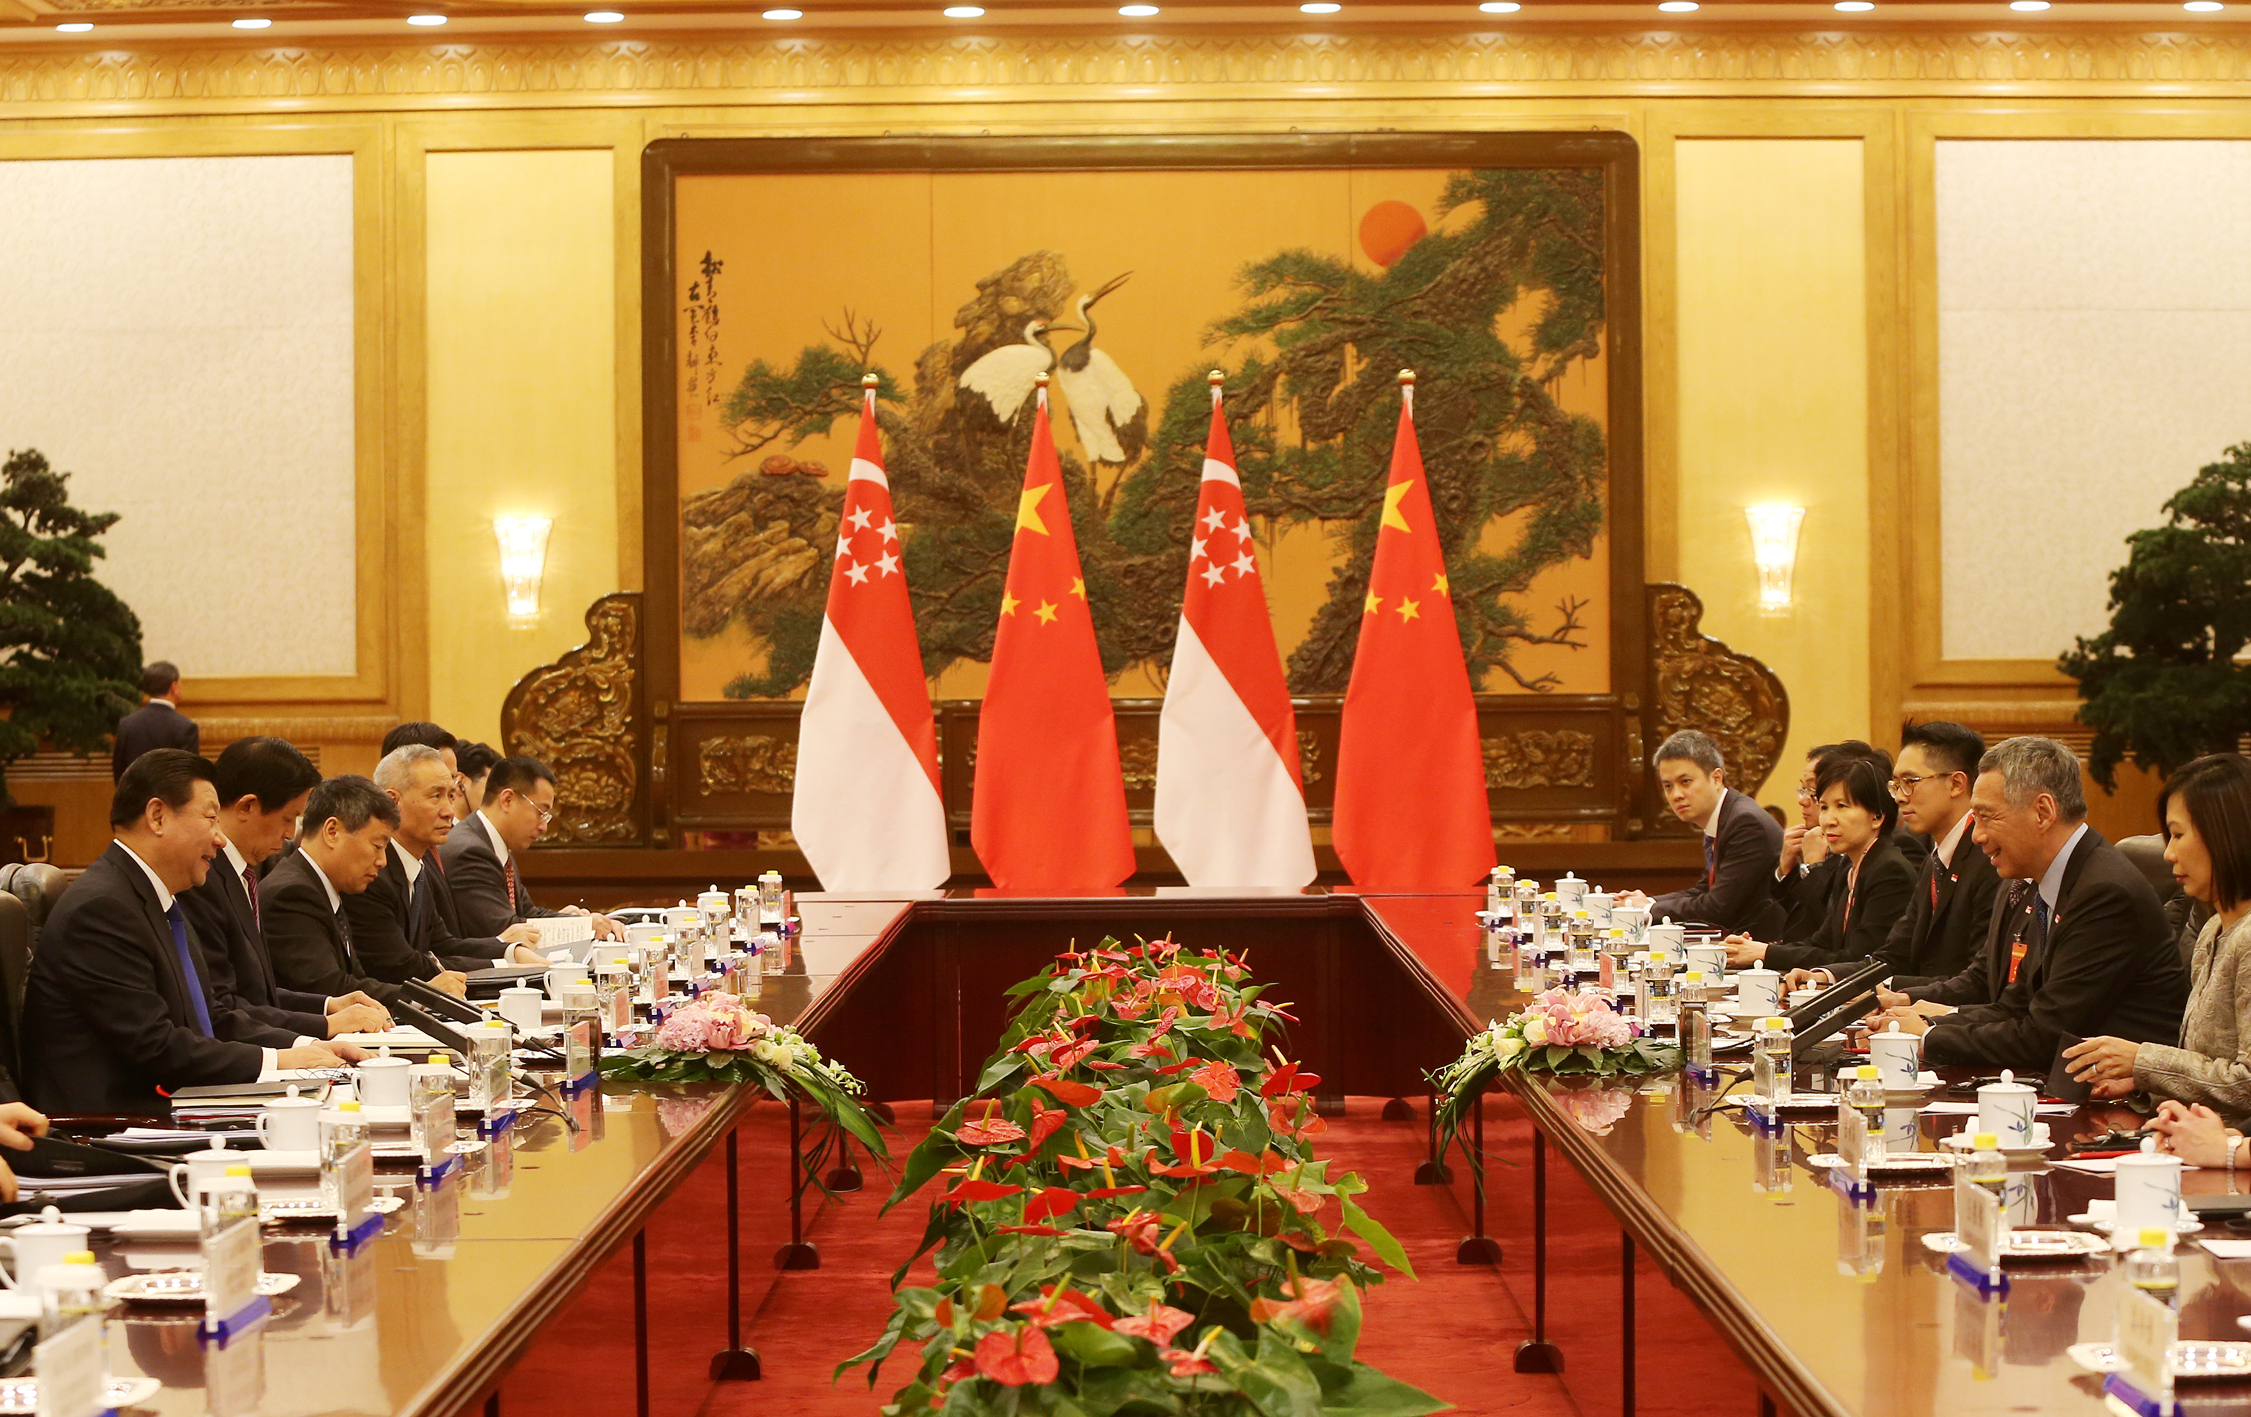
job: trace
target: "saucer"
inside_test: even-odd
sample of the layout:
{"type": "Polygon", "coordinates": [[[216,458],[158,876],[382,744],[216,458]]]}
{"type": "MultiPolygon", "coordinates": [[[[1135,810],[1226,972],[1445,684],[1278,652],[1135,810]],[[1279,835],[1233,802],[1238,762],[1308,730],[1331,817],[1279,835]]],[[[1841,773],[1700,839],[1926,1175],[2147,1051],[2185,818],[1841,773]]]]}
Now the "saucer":
{"type": "MultiPolygon", "coordinates": [[[[2251,1374],[2251,1344],[2237,1343],[2181,1342],[2173,1345],[2169,1355],[2174,1378],[2232,1378],[2251,1374]]],[[[2074,1362],[2091,1372],[2110,1374],[2122,1371],[2123,1366],[2111,1344],[2089,1342],[2071,1345],[2066,1351],[2074,1362]]]]}
{"type": "MultiPolygon", "coordinates": [[[[2108,1255],[2111,1249],[2106,1241],[2079,1231],[2037,1229],[2029,1230],[2011,1229],[2007,1247],[2000,1256],[2003,1261],[2075,1260],[2108,1255]]],[[[1954,1232],[1929,1232],[1920,1237],[1924,1247],[1934,1253],[1949,1254],[1960,1252],[1965,1248],[1954,1232]]]]}
{"type": "MultiPolygon", "coordinates": [[[[111,1410],[139,1406],[157,1393],[161,1386],[157,1379],[143,1377],[117,1377],[109,1380],[102,1401],[111,1410]]],[[[38,1409],[38,1381],[36,1377],[21,1377],[0,1382],[0,1414],[34,1414],[38,1409]]]]}
{"type": "MultiPolygon", "coordinates": [[[[2025,1146],[2005,1146],[2000,1149],[2004,1156],[2012,1160],[2025,1160],[2045,1157],[2053,1143],[2049,1128],[2045,1122],[2035,1122],[2032,1141],[2025,1146]]],[[[1966,1154],[1973,1150],[1974,1130],[1967,1128],[1939,1139],[1940,1145],[1954,1151],[1966,1154]]]]}
{"type": "MultiPolygon", "coordinates": [[[[2117,1229],[2114,1217],[2098,1217],[2087,1211],[2067,1217],[2069,1223],[2087,1226],[2105,1235],[2113,1235],[2117,1229]]],[[[2185,1214],[2175,1225],[2175,1238],[2200,1232],[2205,1228],[2203,1222],[2185,1214]]]]}

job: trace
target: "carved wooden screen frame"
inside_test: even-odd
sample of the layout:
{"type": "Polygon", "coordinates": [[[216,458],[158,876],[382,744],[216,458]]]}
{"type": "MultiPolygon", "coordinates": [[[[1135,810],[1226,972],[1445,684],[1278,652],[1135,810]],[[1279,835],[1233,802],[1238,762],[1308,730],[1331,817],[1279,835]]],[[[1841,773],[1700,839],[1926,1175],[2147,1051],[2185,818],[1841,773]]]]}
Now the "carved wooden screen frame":
{"type": "MultiPolygon", "coordinates": [[[[1629,134],[1583,132],[864,139],[673,139],[651,143],[642,155],[644,522],[646,581],[639,637],[646,723],[645,768],[634,793],[640,839],[655,847],[677,846],[683,831],[787,830],[789,789],[775,767],[796,733],[796,702],[679,701],[680,578],[674,182],[680,175],[904,171],[1406,167],[1592,167],[1604,172],[1609,478],[1610,693],[1479,696],[1496,825],[1539,837],[1597,826],[1614,839],[1640,835],[1653,824],[1654,786],[1642,760],[1644,695],[1650,691],[1648,599],[1644,588],[1639,153],[1629,134]],[[705,791],[711,761],[738,779],[727,792],[705,791]]],[[[937,704],[943,781],[958,844],[966,848],[975,702],[937,704]]],[[[1325,824],[1339,698],[1297,700],[1313,820],[1325,824]]],[[[1158,700],[1115,700],[1134,822],[1148,824],[1148,777],[1158,700]]]]}

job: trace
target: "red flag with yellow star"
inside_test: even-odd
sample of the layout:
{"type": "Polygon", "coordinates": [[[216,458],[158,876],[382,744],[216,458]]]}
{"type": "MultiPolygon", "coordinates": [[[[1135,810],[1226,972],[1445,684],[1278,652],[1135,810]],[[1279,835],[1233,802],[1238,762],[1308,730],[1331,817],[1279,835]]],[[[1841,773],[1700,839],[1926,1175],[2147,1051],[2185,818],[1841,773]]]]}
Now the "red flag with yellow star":
{"type": "Polygon", "coordinates": [[[972,843],[995,886],[1010,890],[1055,891],[1116,887],[1135,870],[1109,687],[1102,669],[1048,413],[1045,375],[1041,377],[1028,464],[1020,499],[985,697],[981,706],[972,812],[972,843]]]}
{"type": "Polygon", "coordinates": [[[1340,860],[1356,887],[1374,892],[1468,887],[1491,871],[1495,858],[1477,716],[1412,418],[1412,375],[1403,371],[1401,410],[1350,683],[1341,716],[1331,837],[1340,860]]]}

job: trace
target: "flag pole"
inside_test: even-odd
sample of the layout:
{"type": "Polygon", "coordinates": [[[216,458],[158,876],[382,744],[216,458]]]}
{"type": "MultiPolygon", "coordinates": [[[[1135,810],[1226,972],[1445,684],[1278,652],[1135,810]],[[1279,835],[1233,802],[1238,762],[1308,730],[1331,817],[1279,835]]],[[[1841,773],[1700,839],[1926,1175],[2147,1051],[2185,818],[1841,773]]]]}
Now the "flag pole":
{"type": "Polygon", "coordinates": [[[1207,376],[1210,387],[1213,407],[1217,409],[1222,403],[1225,374],[1223,370],[1215,368],[1208,372],[1207,376]]]}
{"type": "Polygon", "coordinates": [[[1416,380],[1415,371],[1410,368],[1402,368],[1397,376],[1401,388],[1403,404],[1411,414],[1412,408],[1413,392],[1416,380]]]}

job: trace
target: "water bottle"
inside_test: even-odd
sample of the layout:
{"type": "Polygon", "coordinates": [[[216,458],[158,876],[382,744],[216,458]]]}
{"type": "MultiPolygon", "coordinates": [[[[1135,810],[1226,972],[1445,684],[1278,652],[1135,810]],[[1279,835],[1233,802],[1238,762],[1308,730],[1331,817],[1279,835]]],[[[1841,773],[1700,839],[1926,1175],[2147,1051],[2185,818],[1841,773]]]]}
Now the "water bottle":
{"type": "Polygon", "coordinates": [[[1509,913],[1514,901],[1514,885],[1513,870],[1504,866],[1495,866],[1490,872],[1487,887],[1485,908],[1488,915],[1497,918],[1509,913]]]}
{"type": "Polygon", "coordinates": [[[2166,1304],[2170,1308],[2178,1309],[2179,1267],[2173,1251],[2173,1235],[2163,1228],[2145,1228],[2139,1232],[2140,1247],[2131,1254],[2127,1264],[2127,1280],[2135,1289],[2166,1304]]]}
{"type": "Polygon", "coordinates": [[[257,1220],[260,1214],[258,1197],[250,1166],[245,1164],[228,1167],[225,1174],[206,1189],[199,1217],[200,1235],[206,1243],[243,1219],[257,1220]]]}
{"type": "Polygon", "coordinates": [[[1636,1014],[1648,1028],[1670,1026],[1676,1022],[1677,1012],[1672,982],[1672,970],[1669,958],[1661,952],[1651,951],[1643,955],[1640,973],[1636,983],[1636,1014]]]}
{"type": "Polygon", "coordinates": [[[1777,1107],[1788,1103],[1794,1093],[1794,1033],[1787,1019],[1777,1017],[1762,1020],[1759,1025],[1753,1063],[1753,1096],[1777,1107]]]}
{"type": "Polygon", "coordinates": [[[1574,974],[1594,973],[1598,966],[1593,923],[1587,911],[1577,910],[1572,913],[1567,929],[1567,942],[1570,968],[1574,974]]]}
{"type": "Polygon", "coordinates": [[[1863,1177],[1869,1168],[1884,1160],[1888,1154],[1884,1125],[1886,1094],[1877,1069],[1871,1065],[1856,1068],[1845,1090],[1845,1103],[1859,1114],[1864,1127],[1863,1177]]]}
{"type": "Polygon", "coordinates": [[[1705,980],[1702,971],[1691,970],[1684,975],[1678,994],[1678,1033],[1683,1051],[1685,1068],[1700,1076],[1709,1076],[1712,1070],[1712,1039],[1705,980]]]}
{"type": "MultiPolygon", "coordinates": [[[[357,1101],[347,1101],[323,1112],[319,1119],[319,1184],[323,1206],[341,1212],[346,1201],[344,1169],[357,1151],[369,1143],[369,1128],[357,1101]]],[[[499,1028],[505,1038],[507,1025],[486,1025],[499,1028]]]]}
{"type": "Polygon", "coordinates": [[[81,1322],[100,1322],[108,1306],[102,1292],[108,1279],[90,1251],[79,1250],[66,1255],[62,1264],[43,1266],[33,1279],[38,1289],[41,1306],[39,1334],[44,1341],[81,1322]]]}
{"type": "Polygon", "coordinates": [[[783,879],[779,872],[770,870],[760,875],[757,882],[757,922],[762,930],[778,927],[784,918],[782,897],[783,893],[783,879]]]}
{"type": "Polygon", "coordinates": [[[1999,1148],[1997,1135],[1993,1133],[1976,1133],[1973,1137],[1971,1154],[1956,1168],[1955,1174],[1960,1184],[1984,1187],[1998,1203],[2004,1200],[2007,1174],[2007,1158],[1999,1148]]]}

